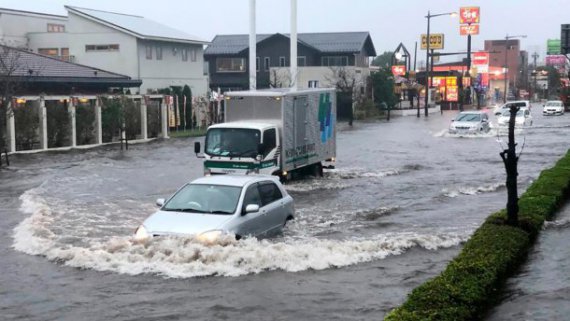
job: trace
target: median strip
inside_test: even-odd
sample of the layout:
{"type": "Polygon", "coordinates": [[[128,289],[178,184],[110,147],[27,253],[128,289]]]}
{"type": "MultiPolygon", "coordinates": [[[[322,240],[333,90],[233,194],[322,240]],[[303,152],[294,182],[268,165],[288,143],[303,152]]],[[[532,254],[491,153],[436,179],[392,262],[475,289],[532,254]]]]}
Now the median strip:
{"type": "Polygon", "coordinates": [[[540,231],[545,220],[552,216],[565,201],[570,183],[570,150],[554,167],[542,171],[538,178],[519,199],[519,224],[515,227],[506,224],[506,211],[502,210],[489,216],[466,243],[459,255],[452,260],[441,274],[413,290],[401,306],[393,310],[384,319],[388,321],[408,321],[423,320],[456,321],[480,319],[491,305],[496,301],[497,295],[505,281],[522,263],[540,231]]]}

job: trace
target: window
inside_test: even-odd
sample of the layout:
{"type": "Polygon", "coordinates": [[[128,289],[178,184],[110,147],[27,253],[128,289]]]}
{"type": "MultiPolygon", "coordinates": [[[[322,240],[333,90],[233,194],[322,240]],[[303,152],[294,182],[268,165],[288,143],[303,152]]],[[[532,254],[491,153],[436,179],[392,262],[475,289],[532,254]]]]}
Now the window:
{"type": "Polygon", "coordinates": [[[61,48],[61,56],[65,57],[69,57],[69,48],[61,48]]]}
{"type": "Polygon", "coordinates": [[[246,61],[245,58],[236,58],[220,57],[216,59],[216,71],[219,72],[245,72],[246,61]]]}
{"type": "Polygon", "coordinates": [[[297,64],[299,67],[303,67],[306,66],[306,57],[304,56],[301,56],[297,57],[297,64]]]}
{"type": "Polygon", "coordinates": [[[192,51],[191,49],[191,60],[192,62],[196,62],[197,58],[197,51],[193,49],[192,51]]]}
{"type": "Polygon", "coordinates": [[[146,59],[151,60],[152,58],[152,48],[153,50],[152,46],[148,45],[146,47],[146,59]]]}
{"type": "Polygon", "coordinates": [[[244,197],[242,209],[242,213],[245,213],[246,206],[252,204],[257,205],[261,207],[262,203],[258,188],[258,184],[253,184],[248,188],[244,197]]]}
{"type": "Polygon", "coordinates": [[[162,48],[161,46],[157,46],[156,49],[156,59],[158,60],[162,60],[162,48]]]}
{"type": "Polygon", "coordinates": [[[282,67],[286,67],[286,58],[284,57],[279,57],[279,66],[282,67]]]}
{"type": "Polygon", "coordinates": [[[65,25],[61,24],[56,24],[48,23],[47,26],[47,32],[54,32],[61,33],[65,32],[65,25]]]}
{"type": "Polygon", "coordinates": [[[99,45],[86,45],[85,48],[86,52],[95,51],[119,51],[119,45],[117,44],[103,44],[99,45]]]}
{"type": "Polygon", "coordinates": [[[188,50],[187,48],[183,48],[181,53],[182,59],[182,61],[188,61],[188,50]]]}
{"type": "Polygon", "coordinates": [[[322,66],[347,66],[348,64],[348,57],[346,56],[323,56],[321,62],[322,66]]]}
{"type": "Polygon", "coordinates": [[[50,56],[54,56],[55,57],[59,55],[59,51],[58,48],[39,48],[38,51],[39,54],[50,56]]]}
{"type": "Polygon", "coordinates": [[[271,182],[264,182],[259,184],[259,193],[261,197],[262,205],[264,206],[274,202],[282,198],[282,194],[278,187],[273,183],[271,182]]]}
{"type": "Polygon", "coordinates": [[[259,72],[260,70],[260,57],[256,57],[256,71],[259,72]]]}
{"type": "Polygon", "coordinates": [[[264,157],[268,155],[276,146],[276,130],[274,127],[273,129],[269,129],[264,131],[263,136],[264,151],[263,153],[264,157]]]}
{"type": "Polygon", "coordinates": [[[316,80],[311,80],[309,81],[308,82],[308,88],[317,88],[318,86],[318,81],[316,80]]]}
{"type": "Polygon", "coordinates": [[[265,71],[269,71],[270,69],[270,59],[269,57],[265,57],[264,59],[264,63],[265,67],[264,69],[265,71]]]}

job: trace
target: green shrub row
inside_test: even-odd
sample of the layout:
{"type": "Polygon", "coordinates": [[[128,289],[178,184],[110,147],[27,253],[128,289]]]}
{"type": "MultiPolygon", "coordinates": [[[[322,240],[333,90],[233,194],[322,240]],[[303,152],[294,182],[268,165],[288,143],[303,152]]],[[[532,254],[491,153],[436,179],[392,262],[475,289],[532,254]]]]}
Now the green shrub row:
{"type": "Polygon", "coordinates": [[[533,182],[519,199],[519,225],[515,227],[506,224],[506,211],[502,210],[491,215],[466,243],[458,256],[454,258],[442,273],[413,290],[404,303],[399,307],[393,310],[384,319],[388,321],[407,321],[424,320],[455,321],[479,319],[493,302],[505,279],[520,266],[546,220],[557,210],[565,199],[570,183],[570,151],[551,168],[543,170],[537,180],[533,182]]]}

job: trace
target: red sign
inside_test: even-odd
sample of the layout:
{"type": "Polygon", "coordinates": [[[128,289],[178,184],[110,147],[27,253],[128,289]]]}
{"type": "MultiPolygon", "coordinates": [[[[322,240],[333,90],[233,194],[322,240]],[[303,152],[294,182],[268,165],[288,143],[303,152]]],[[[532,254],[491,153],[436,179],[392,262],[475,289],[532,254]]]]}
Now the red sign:
{"type": "Polygon", "coordinates": [[[489,53],[487,52],[474,52],[473,55],[472,64],[475,66],[488,66],[489,64],[489,53]]]}
{"type": "Polygon", "coordinates": [[[458,87],[456,86],[450,86],[452,87],[447,87],[446,94],[446,100],[449,101],[454,102],[458,101],[458,87]]]}
{"type": "Polygon", "coordinates": [[[394,76],[404,76],[406,73],[406,66],[404,65],[396,65],[392,66],[392,72],[394,76]]]}
{"type": "Polygon", "coordinates": [[[460,34],[461,36],[474,35],[478,35],[479,33],[479,24],[474,24],[470,25],[460,25],[460,34]]]}
{"type": "Polygon", "coordinates": [[[469,24],[476,23],[476,24],[480,23],[480,8],[478,7],[461,7],[460,10],[460,24],[469,24]]]}

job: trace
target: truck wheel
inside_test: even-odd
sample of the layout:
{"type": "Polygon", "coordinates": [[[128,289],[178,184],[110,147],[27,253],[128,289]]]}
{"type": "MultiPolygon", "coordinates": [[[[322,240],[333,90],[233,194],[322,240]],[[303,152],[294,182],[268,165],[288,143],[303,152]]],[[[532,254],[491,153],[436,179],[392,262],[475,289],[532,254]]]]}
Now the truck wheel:
{"type": "Polygon", "coordinates": [[[321,162],[320,162],[313,165],[312,172],[313,176],[319,178],[323,177],[323,167],[321,162]]]}

